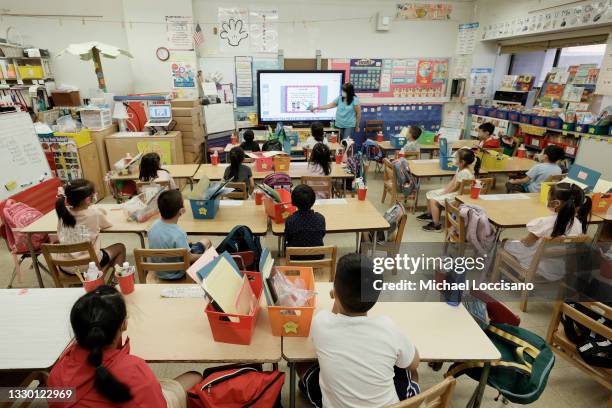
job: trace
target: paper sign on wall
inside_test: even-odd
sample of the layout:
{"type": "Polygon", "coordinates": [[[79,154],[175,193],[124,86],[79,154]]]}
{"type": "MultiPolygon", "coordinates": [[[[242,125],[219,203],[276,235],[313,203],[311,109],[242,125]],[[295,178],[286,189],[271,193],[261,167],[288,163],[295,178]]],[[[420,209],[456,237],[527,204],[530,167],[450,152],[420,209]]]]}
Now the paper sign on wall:
{"type": "Polygon", "coordinates": [[[166,165],[173,164],[172,161],[171,141],[142,141],[137,143],[137,148],[138,152],[144,154],[153,152],[158,154],[160,156],[162,165],[166,165]]]}
{"type": "Polygon", "coordinates": [[[278,21],[279,17],[277,9],[255,9],[251,8],[249,13],[250,37],[250,48],[252,52],[267,53],[278,53],[278,21]]]}
{"type": "Polygon", "coordinates": [[[218,7],[218,28],[219,48],[220,52],[232,53],[241,52],[247,53],[249,50],[250,39],[249,12],[247,8],[228,8],[218,7]]]}
{"type": "Polygon", "coordinates": [[[487,98],[490,94],[490,90],[492,82],[493,74],[493,68],[472,68],[470,75],[470,85],[469,90],[468,97],[473,98],[487,98]]]}
{"type": "Polygon", "coordinates": [[[597,83],[595,93],[602,95],[612,95],[612,35],[609,35],[607,45],[599,74],[597,83]]]}
{"type": "Polygon", "coordinates": [[[174,50],[193,50],[193,41],[192,30],[193,24],[191,16],[166,16],[166,27],[169,49],[174,50]]]}

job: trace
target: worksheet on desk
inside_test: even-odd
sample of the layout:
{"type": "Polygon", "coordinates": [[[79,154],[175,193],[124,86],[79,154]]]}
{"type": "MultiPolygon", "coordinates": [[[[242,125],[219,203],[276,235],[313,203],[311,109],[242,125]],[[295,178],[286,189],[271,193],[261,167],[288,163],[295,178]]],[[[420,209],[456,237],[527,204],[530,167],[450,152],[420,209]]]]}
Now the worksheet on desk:
{"type": "Polygon", "coordinates": [[[529,196],[528,196],[524,194],[484,194],[486,195],[481,195],[479,198],[486,201],[496,201],[517,200],[524,200],[529,199],[529,196]]]}
{"type": "Polygon", "coordinates": [[[346,204],[348,203],[346,199],[342,198],[336,198],[334,199],[318,199],[316,200],[314,205],[339,205],[346,204]]]}

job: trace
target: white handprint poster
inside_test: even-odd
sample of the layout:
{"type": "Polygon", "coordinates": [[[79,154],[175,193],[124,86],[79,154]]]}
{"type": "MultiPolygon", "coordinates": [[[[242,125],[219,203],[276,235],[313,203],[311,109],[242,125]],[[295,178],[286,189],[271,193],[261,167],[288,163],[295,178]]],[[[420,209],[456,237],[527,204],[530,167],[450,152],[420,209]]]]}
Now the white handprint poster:
{"type": "Polygon", "coordinates": [[[248,52],[250,47],[249,18],[249,10],[246,8],[224,8],[220,7],[218,10],[218,29],[219,51],[226,53],[239,53],[248,52]]]}
{"type": "Polygon", "coordinates": [[[278,9],[255,9],[251,8],[249,20],[250,24],[250,46],[252,52],[265,53],[278,53],[278,9]]]}

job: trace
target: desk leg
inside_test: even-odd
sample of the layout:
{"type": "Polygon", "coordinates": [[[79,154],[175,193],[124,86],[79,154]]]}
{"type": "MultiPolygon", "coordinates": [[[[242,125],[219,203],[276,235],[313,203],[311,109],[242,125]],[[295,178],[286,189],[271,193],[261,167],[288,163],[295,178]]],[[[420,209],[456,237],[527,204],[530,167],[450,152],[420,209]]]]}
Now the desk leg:
{"type": "Polygon", "coordinates": [[[376,252],[377,238],[377,231],[375,230],[371,232],[371,236],[375,237],[372,240],[372,258],[375,257],[376,252]]]}
{"type": "Polygon", "coordinates": [[[360,232],[356,232],[356,253],[359,253],[360,249],[360,232]]]}
{"type": "Polygon", "coordinates": [[[604,227],[605,221],[600,223],[599,223],[595,234],[593,239],[593,243],[596,244],[598,242],[604,227]]]}
{"type": "Polygon", "coordinates": [[[417,179],[417,185],[415,198],[414,209],[415,214],[418,210],[418,202],[419,198],[420,190],[421,179],[417,179]]]}
{"type": "Polygon", "coordinates": [[[290,408],[295,408],[296,400],[296,370],[295,363],[289,362],[291,363],[288,363],[290,371],[290,408]]]}
{"type": "Polygon", "coordinates": [[[480,380],[478,385],[467,406],[467,408],[479,408],[481,404],[482,399],[487,382],[489,374],[490,368],[490,363],[486,362],[483,367],[480,380]]]}
{"type": "Polygon", "coordinates": [[[143,233],[137,233],[138,237],[139,236],[141,248],[144,249],[146,248],[145,244],[145,240],[144,235],[143,233]]]}
{"type": "Polygon", "coordinates": [[[44,287],[36,253],[33,247],[32,240],[32,235],[31,233],[27,233],[27,242],[28,248],[30,252],[32,263],[38,282],[40,288],[44,288],[44,287]]]}

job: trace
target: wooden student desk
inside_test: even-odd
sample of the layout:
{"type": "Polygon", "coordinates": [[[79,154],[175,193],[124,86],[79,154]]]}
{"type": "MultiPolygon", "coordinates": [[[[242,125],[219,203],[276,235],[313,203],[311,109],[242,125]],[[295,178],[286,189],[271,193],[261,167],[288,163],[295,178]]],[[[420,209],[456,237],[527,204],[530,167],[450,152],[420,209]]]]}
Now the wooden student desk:
{"type": "Polygon", "coordinates": [[[537,162],[531,159],[515,157],[511,157],[507,159],[505,167],[501,169],[487,169],[485,173],[492,174],[504,174],[511,173],[526,172],[539,162],[537,162]]]}
{"type": "MultiPolygon", "coordinates": [[[[422,361],[433,362],[458,361],[491,362],[499,360],[501,356],[497,349],[463,306],[454,307],[442,302],[378,302],[369,313],[370,316],[385,315],[391,318],[416,346],[422,361]]],[[[283,337],[283,358],[288,362],[290,369],[290,397],[291,407],[295,407],[295,382],[296,378],[295,363],[316,360],[315,350],[309,337],[283,337]]],[[[332,310],[333,302],[329,295],[333,284],[326,282],[315,282],[315,289],[317,294],[315,315],[318,310],[332,310]]],[[[488,364],[486,364],[476,392],[474,408],[479,406],[488,376],[488,364]]]]}
{"type": "MultiPolygon", "coordinates": [[[[465,140],[461,139],[452,143],[452,149],[456,150],[464,147],[476,147],[478,144],[478,140],[465,140]]],[[[380,148],[385,152],[390,151],[396,151],[402,148],[394,147],[389,140],[386,140],[382,142],[377,142],[380,148]]],[[[439,146],[438,142],[433,144],[421,144],[420,147],[421,152],[431,152],[439,150],[439,146]]]]}
{"type": "MultiPolygon", "coordinates": [[[[325,217],[327,233],[342,233],[357,232],[357,250],[359,245],[359,233],[366,231],[373,231],[386,230],[390,225],[372,204],[369,200],[360,201],[355,198],[343,198],[345,199],[317,200],[312,210],[319,212],[325,217]]],[[[272,230],[273,234],[279,237],[279,253],[284,246],[281,243],[281,237],[284,239],[285,224],[279,224],[271,222],[272,230]]]]}
{"type": "MultiPolygon", "coordinates": [[[[204,176],[206,176],[211,180],[221,180],[228,165],[226,164],[221,164],[214,166],[210,164],[202,164],[196,174],[193,176],[194,180],[198,180],[204,176]]],[[[290,177],[298,179],[302,176],[310,175],[308,170],[307,163],[301,162],[291,162],[288,173],[290,177]]],[[[350,179],[354,178],[354,175],[347,172],[342,166],[332,162],[332,170],[329,176],[335,179],[350,179]]],[[[273,171],[263,172],[254,171],[254,164],[249,164],[253,171],[253,178],[256,180],[263,180],[268,175],[273,173],[273,171]]]]}
{"type": "Polygon", "coordinates": [[[86,292],[81,288],[63,288],[59,289],[0,289],[0,322],[2,333],[0,337],[0,371],[35,370],[47,370],[51,368],[72,339],[72,335],[69,318],[71,308],[76,300],[86,292]]]}
{"type": "Polygon", "coordinates": [[[257,318],[256,328],[250,345],[238,345],[215,342],[212,336],[210,325],[204,310],[207,303],[204,298],[162,298],[160,294],[162,289],[180,286],[171,284],[140,284],[135,286],[135,292],[125,296],[129,317],[127,335],[130,339],[131,354],[138,356],[149,362],[180,362],[217,363],[224,362],[239,363],[243,362],[276,363],[281,360],[281,338],[272,336],[267,311],[262,307],[257,318]]]}
{"type": "MultiPolygon", "coordinates": [[[[162,167],[167,170],[174,179],[191,179],[195,172],[198,164],[177,164],[173,165],[166,165],[162,167]]],[[[132,174],[124,175],[114,174],[111,176],[111,180],[137,180],[139,175],[137,172],[132,174]]]]}

